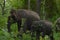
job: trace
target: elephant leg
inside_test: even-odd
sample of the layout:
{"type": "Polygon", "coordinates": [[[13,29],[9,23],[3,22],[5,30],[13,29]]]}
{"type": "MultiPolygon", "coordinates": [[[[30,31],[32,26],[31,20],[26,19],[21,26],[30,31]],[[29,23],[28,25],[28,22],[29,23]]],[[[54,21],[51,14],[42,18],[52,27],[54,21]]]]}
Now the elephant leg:
{"type": "Polygon", "coordinates": [[[18,20],[17,22],[18,28],[18,35],[17,36],[22,40],[22,33],[21,28],[22,20],[18,20]]]}
{"type": "Polygon", "coordinates": [[[40,40],[40,31],[37,30],[36,35],[36,40],[40,40]]]}
{"type": "Polygon", "coordinates": [[[24,24],[24,28],[23,29],[26,34],[26,31],[29,30],[30,32],[31,28],[32,20],[31,19],[29,20],[27,19],[24,24]]]}
{"type": "Polygon", "coordinates": [[[25,22],[23,26],[23,32],[26,33],[27,27],[27,23],[25,22]]]}
{"type": "Polygon", "coordinates": [[[11,21],[11,17],[9,15],[7,22],[7,27],[9,34],[11,30],[10,31],[11,21]]]}
{"type": "Polygon", "coordinates": [[[31,28],[31,40],[34,40],[35,34],[36,31],[34,29],[36,28],[32,27],[31,28]]]}
{"type": "Polygon", "coordinates": [[[7,25],[8,32],[10,33],[11,31],[10,27],[11,25],[10,21],[7,25]]]}
{"type": "Polygon", "coordinates": [[[9,34],[11,31],[11,30],[10,26],[14,23],[16,23],[16,21],[12,20],[14,21],[10,20],[13,18],[10,16],[9,15],[7,22],[7,27],[9,34]]]}
{"type": "Polygon", "coordinates": [[[20,32],[22,21],[20,20],[18,21],[17,22],[18,28],[18,32],[20,32]]]}
{"type": "Polygon", "coordinates": [[[11,33],[11,28],[10,28],[13,23],[9,22],[8,21],[7,28],[9,33],[11,33]]]}
{"type": "Polygon", "coordinates": [[[49,34],[50,40],[55,40],[53,36],[53,32],[50,36],[49,34]]]}

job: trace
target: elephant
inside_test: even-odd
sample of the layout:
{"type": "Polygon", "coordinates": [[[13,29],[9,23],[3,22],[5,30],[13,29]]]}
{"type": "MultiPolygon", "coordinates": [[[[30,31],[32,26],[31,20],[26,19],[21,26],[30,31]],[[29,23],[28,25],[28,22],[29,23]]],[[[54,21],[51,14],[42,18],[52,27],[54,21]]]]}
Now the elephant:
{"type": "Polygon", "coordinates": [[[36,40],[40,40],[40,37],[41,35],[43,39],[44,38],[46,34],[47,35],[50,37],[50,40],[54,40],[53,33],[53,32],[52,28],[53,30],[52,26],[52,22],[45,20],[41,20],[39,21],[33,21],[32,25],[31,26],[31,33],[32,31],[31,35],[33,39],[35,31],[36,33],[36,40]]]}

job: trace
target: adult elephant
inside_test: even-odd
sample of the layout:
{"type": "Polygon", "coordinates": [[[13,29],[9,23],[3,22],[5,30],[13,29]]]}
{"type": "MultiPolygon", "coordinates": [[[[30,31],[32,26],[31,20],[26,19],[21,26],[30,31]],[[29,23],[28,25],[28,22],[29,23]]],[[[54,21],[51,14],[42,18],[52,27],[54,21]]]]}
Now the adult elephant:
{"type": "Polygon", "coordinates": [[[21,9],[15,10],[16,9],[11,9],[10,14],[8,17],[7,26],[8,32],[12,31],[11,30],[10,28],[11,24],[16,23],[17,23],[18,27],[18,33],[20,31],[22,22],[22,18],[26,19],[25,23],[24,24],[24,29],[25,33],[26,31],[27,26],[30,30],[32,22],[35,21],[39,21],[40,19],[40,15],[39,17],[38,13],[35,12],[30,10],[21,9]]]}

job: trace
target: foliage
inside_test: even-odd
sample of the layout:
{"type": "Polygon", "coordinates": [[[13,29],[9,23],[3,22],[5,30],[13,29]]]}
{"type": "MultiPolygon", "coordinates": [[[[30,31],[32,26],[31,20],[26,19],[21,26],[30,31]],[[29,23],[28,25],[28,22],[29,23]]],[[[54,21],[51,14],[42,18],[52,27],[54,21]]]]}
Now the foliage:
{"type": "MultiPolygon", "coordinates": [[[[6,26],[7,22],[7,17],[9,16],[10,10],[11,8],[20,9],[28,9],[28,0],[6,0],[5,3],[5,7],[4,11],[5,9],[5,13],[2,17],[2,12],[1,5],[0,6],[0,40],[15,40],[13,37],[14,36],[16,36],[16,40],[19,40],[18,36],[17,38],[17,32],[18,34],[17,29],[17,25],[15,24],[14,23],[11,27],[12,31],[11,29],[12,33],[11,36],[7,31],[7,24],[6,26]]],[[[41,6],[40,12],[40,16],[42,19],[44,15],[43,12],[44,11],[45,15],[46,14],[45,18],[48,20],[53,22],[54,23],[57,18],[60,17],[60,0],[42,0],[41,3],[40,8],[41,6]],[[45,10],[43,10],[43,9],[44,6],[45,10]],[[43,2],[46,1],[45,3],[43,2]]],[[[30,10],[36,11],[36,6],[37,8],[36,4],[36,0],[31,0],[30,6],[30,10]]],[[[31,40],[31,38],[30,34],[23,34],[23,39],[25,40],[29,40],[27,39],[31,40]]],[[[56,40],[59,40],[60,34],[58,32],[57,35],[54,31],[54,35],[56,36],[54,36],[56,40]]],[[[0,0],[0,4],[4,4],[3,3],[3,0],[0,0]]],[[[24,20],[23,21],[24,23],[24,20]]],[[[47,40],[48,40],[48,39],[47,38],[47,40]]]]}

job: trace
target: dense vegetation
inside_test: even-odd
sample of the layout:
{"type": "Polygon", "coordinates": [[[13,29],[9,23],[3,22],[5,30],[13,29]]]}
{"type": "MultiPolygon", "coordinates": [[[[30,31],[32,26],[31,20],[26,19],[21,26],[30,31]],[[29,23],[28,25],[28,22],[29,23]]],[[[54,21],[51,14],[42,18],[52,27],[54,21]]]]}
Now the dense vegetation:
{"type": "MultiPolygon", "coordinates": [[[[12,35],[10,35],[7,31],[7,24],[6,26],[7,22],[7,17],[9,16],[10,10],[11,8],[18,9],[28,9],[28,0],[0,0],[0,40],[16,40],[14,39],[18,40],[20,39],[16,37],[15,39],[13,36],[16,36],[18,32],[17,31],[17,25],[13,24],[11,27],[12,31],[11,29],[12,32],[12,35]]],[[[53,22],[54,23],[57,18],[60,17],[60,0],[41,0],[40,6],[39,9],[40,10],[39,14],[41,18],[42,19],[46,19],[53,22]]],[[[30,10],[36,11],[37,9],[37,5],[36,7],[37,3],[36,0],[30,0],[30,10]]],[[[54,35],[55,39],[56,40],[60,40],[60,33],[55,33],[54,31],[54,33],[55,37],[54,35]]],[[[24,36],[23,39],[25,40],[29,40],[27,39],[31,40],[30,35],[30,34],[25,35],[24,33],[23,36],[24,36]]],[[[47,37],[46,39],[48,40],[47,37]]]]}

